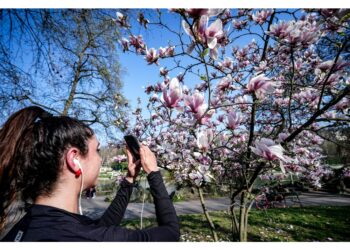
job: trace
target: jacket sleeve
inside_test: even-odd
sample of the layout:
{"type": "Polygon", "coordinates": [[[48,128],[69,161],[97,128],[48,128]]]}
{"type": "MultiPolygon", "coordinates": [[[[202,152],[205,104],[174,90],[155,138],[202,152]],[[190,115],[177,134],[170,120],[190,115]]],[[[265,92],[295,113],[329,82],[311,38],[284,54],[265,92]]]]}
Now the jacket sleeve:
{"type": "Polygon", "coordinates": [[[123,218],[130,199],[133,189],[133,184],[128,182],[125,178],[121,183],[118,191],[115,197],[110,205],[101,217],[101,218],[94,222],[98,225],[101,226],[118,226],[123,218]]]}
{"type": "Polygon", "coordinates": [[[177,217],[175,209],[169,196],[167,192],[161,175],[159,171],[155,172],[151,172],[147,177],[148,181],[150,185],[150,190],[154,200],[156,214],[157,218],[158,226],[156,227],[139,230],[133,230],[120,227],[108,227],[105,232],[103,241],[172,241],[179,241],[180,236],[180,232],[179,221],[177,217]]]}
{"type": "Polygon", "coordinates": [[[180,235],[180,230],[179,223],[174,206],[166,190],[160,171],[155,172],[151,172],[147,177],[150,185],[150,190],[154,200],[155,208],[157,219],[158,225],[164,229],[172,233],[178,239],[180,235]]]}

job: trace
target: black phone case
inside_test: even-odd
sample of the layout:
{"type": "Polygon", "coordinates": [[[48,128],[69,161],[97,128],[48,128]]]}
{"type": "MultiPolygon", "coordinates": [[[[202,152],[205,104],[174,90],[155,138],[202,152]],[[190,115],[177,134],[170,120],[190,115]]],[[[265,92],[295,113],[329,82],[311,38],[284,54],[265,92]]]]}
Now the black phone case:
{"type": "Polygon", "coordinates": [[[138,141],[136,137],[132,135],[128,135],[124,136],[124,139],[133,156],[136,160],[140,159],[139,150],[140,150],[140,146],[138,141]]]}

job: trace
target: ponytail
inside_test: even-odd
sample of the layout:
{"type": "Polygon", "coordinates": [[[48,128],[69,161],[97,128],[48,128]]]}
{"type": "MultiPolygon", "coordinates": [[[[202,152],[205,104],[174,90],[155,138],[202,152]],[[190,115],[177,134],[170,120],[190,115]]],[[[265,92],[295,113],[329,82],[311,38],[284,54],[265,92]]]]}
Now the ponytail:
{"type": "Polygon", "coordinates": [[[41,115],[46,112],[42,109],[38,107],[29,107],[19,111],[15,113],[8,119],[0,130],[0,230],[2,230],[4,226],[6,214],[6,210],[11,204],[15,200],[17,192],[18,191],[15,184],[17,176],[16,166],[14,164],[14,157],[16,149],[20,141],[25,135],[28,130],[41,115]]]}
{"type": "Polygon", "coordinates": [[[63,155],[68,148],[73,146],[79,149],[83,156],[88,153],[88,140],[92,137],[94,133],[91,128],[79,121],[73,118],[62,116],[53,116],[41,108],[33,106],[28,107],[16,112],[8,119],[0,130],[0,232],[4,229],[9,209],[13,202],[18,198],[25,202],[29,200],[34,201],[39,195],[50,195],[59,176],[62,164],[63,155]]]}

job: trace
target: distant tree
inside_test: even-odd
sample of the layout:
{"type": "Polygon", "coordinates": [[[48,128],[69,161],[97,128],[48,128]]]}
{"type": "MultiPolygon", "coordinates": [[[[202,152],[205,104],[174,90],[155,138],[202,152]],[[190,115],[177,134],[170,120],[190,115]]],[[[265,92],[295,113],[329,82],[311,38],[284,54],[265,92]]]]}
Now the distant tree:
{"type": "Polygon", "coordinates": [[[322,146],[323,151],[327,157],[328,164],[342,164],[346,167],[350,167],[350,130],[350,123],[346,126],[339,128],[329,128],[323,131],[319,134],[325,141],[322,146]]]}
{"type": "Polygon", "coordinates": [[[8,9],[0,11],[0,79],[1,83],[0,96],[0,108],[2,112],[2,117],[6,117],[15,110],[28,105],[38,105],[55,114],[69,115],[80,119],[111,136],[110,131],[121,117],[125,117],[128,104],[121,92],[122,84],[120,80],[121,71],[116,50],[116,41],[119,37],[118,30],[109,10],[63,9],[8,9]]]}
{"type": "Polygon", "coordinates": [[[112,162],[111,164],[111,168],[114,170],[126,170],[127,168],[127,162],[112,162]]]}

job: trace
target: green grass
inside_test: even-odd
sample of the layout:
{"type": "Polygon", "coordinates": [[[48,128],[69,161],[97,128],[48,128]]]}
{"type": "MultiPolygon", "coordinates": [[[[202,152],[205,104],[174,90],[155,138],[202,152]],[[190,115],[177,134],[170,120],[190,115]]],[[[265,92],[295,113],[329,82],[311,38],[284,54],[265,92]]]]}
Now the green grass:
{"type": "MultiPolygon", "coordinates": [[[[283,208],[269,209],[265,211],[261,210],[251,210],[249,220],[248,241],[260,242],[265,241],[304,242],[319,241],[323,242],[328,241],[350,241],[350,207],[339,207],[322,206],[318,207],[294,208],[283,208]]],[[[206,221],[204,215],[199,214],[197,215],[183,215],[179,216],[181,224],[181,241],[189,241],[193,242],[204,241],[213,241],[206,221]]],[[[223,211],[221,212],[211,212],[210,214],[216,227],[220,241],[232,241],[231,232],[231,224],[228,212],[223,211]]],[[[132,229],[138,229],[140,224],[140,220],[125,220],[122,225],[132,229]]],[[[156,221],[153,219],[143,219],[144,227],[156,226],[156,221]]]]}

